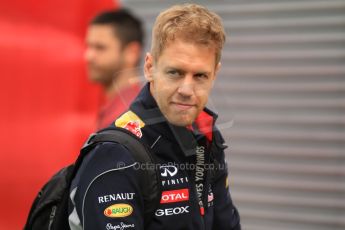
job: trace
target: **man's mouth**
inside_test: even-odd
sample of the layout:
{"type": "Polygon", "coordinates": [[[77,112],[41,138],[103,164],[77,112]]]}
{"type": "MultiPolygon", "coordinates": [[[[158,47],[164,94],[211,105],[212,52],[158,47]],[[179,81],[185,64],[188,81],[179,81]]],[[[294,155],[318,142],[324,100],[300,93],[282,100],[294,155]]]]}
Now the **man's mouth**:
{"type": "Polygon", "coordinates": [[[190,109],[195,105],[191,104],[185,103],[176,102],[171,103],[178,109],[181,110],[186,110],[190,109]]]}

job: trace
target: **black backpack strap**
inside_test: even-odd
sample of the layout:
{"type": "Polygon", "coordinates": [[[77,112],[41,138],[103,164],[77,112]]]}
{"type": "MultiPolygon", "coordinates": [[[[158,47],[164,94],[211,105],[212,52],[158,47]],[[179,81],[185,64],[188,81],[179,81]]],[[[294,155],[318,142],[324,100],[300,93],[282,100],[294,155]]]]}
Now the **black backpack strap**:
{"type": "MultiPolygon", "coordinates": [[[[30,210],[24,230],[48,229],[54,230],[69,229],[68,217],[69,215],[68,211],[69,195],[71,184],[85,156],[98,144],[104,142],[115,142],[120,144],[127,148],[139,166],[146,166],[154,163],[153,157],[147,147],[134,135],[127,130],[116,128],[107,129],[91,135],[89,139],[81,150],[78,158],[75,163],[61,170],[52,177],[43,187],[35,199],[30,210]]],[[[154,167],[139,167],[137,174],[139,178],[140,187],[143,188],[144,208],[144,219],[145,229],[150,222],[159,203],[161,195],[161,189],[159,181],[160,175],[154,167]]]]}
{"type": "Polygon", "coordinates": [[[144,220],[146,226],[150,221],[154,215],[154,213],[158,206],[161,198],[160,175],[158,171],[156,170],[154,158],[150,151],[148,147],[143,144],[137,137],[126,129],[113,127],[111,128],[104,129],[94,134],[91,134],[89,138],[81,150],[81,153],[76,162],[76,168],[78,168],[85,154],[86,154],[99,143],[108,142],[113,142],[118,143],[122,145],[129,150],[135,160],[138,164],[136,168],[138,171],[139,180],[143,189],[144,205],[144,211],[145,209],[144,220]]]}
{"type": "Polygon", "coordinates": [[[68,225],[68,209],[69,187],[70,182],[73,178],[71,176],[74,170],[74,165],[70,165],[65,167],[60,170],[43,186],[33,202],[25,225],[24,230],[51,229],[67,229],[68,225]]]}

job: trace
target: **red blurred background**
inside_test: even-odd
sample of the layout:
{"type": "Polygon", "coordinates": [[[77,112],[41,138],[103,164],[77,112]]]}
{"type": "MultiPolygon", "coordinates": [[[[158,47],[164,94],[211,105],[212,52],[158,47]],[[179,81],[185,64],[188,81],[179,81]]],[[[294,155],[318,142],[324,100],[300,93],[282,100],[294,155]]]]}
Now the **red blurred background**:
{"type": "Polygon", "coordinates": [[[46,0],[10,1],[0,1],[0,75],[2,80],[0,93],[1,107],[0,124],[1,129],[0,138],[1,142],[0,167],[1,182],[0,201],[0,229],[22,229],[24,224],[32,201],[41,187],[57,170],[73,161],[77,155],[80,147],[88,136],[95,128],[95,118],[100,100],[99,89],[89,83],[86,76],[83,58],[84,46],[84,36],[88,21],[101,10],[119,7],[113,0],[62,0],[58,1],[46,0]]]}

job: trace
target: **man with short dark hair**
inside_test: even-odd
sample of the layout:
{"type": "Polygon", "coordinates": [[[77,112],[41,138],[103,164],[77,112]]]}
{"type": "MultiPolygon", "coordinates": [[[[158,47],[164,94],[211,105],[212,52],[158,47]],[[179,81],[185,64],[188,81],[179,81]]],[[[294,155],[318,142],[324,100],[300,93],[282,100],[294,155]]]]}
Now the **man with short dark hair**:
{"type": "Polygon", "coordinates": [[[220,17],[202,6],[193,4],[175,5],[161,13],[157,18],[153,28],[151,52],[146,54],[144,69],[145,76],[148,81],[128,110],[115,120],[112,126],[130,131],[148,148],[154,159],[156,165],[142,165],[134,160],[133,153],[123,146],[115,143],[102,143],[87,155],[72,184],[70,196],[72,203],[70,211],[69,222],[72,230],[118,229],[181,230],[241,230],[239,214],[232,201],[229,191],[227,166],[224,155],[225,144],[220,132],[214,125],[217,115],[205,107],[220,65],[221,51],[226,38],[220,17]],[[158,178],[157,184],[152,185],[153,180],[142,180],[141,173],[147,167],[156,167],[158,178]],[[155,196],[159,192],[154,212],[146,213],[151,205],[148,201],[151,195],[155,196]],[[148,187],[152,192],[147,193],[148,187]]]}
{"type": "Polygon", "coordinates": [[[138,67],[140,60],[143,43],[143,31],[141,21],[126,9],[120,9],[111,11],[104,12],[96,16],[90,23],[87,31],[86,40],[86,44],[85,59],[87,63],[88,74],[90,81],[100,84],[104,90],[105,101],[100,111],[97,124],[98,128],[102,128],[106,127],[127,108],[138,93],[140,89],[138,75],[138,67]]]}

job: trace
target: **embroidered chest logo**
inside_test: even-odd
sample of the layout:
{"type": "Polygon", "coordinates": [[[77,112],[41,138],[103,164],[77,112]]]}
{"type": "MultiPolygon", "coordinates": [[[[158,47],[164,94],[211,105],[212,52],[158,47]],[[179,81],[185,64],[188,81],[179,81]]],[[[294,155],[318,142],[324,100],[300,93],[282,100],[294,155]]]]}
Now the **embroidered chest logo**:
{"type": "Polygon", "coordinates": [[[143,134],[142,135],[141,127],[142,129],[145,125],[145,124],[136,114],[131,111],[128,111],[122,115],[115,121],[115,126],[117,127],[124,128],[131,132],[138,137],[141,138],[143,134]]]}
{"type": "Polygon", "coordinates": [[[173,203],[177,202],[188,201],[189,199],[189,189],[181,189],[177,190],[163,191],[162,194],[160,203],[162,204],[169,203],[173,203]]]}
{"type": "Polygon", "coordinates": [[[139,121],[130,121],[123,127],[134,134],[138,137],[140,138],[142,137],[142,133],[140,128],[139,121]]]}
{"type": "Polygon", "coordinates": [[[177,167],[169,165],[165,166],[160,166],[161,172],[161,176],[164,177],[168,177],[168,174],[171,178],[172,177],[176,175],[178,171],[177,167]]]}
{"type": "Polygon", "coordinates": [[[178,215],[185,214],[189,213],[189,206],[183,206],[181,207],[170,208],[162,209],[157,209],[155,213],[155,215],[159,217],[160,216],[167,216],[178,215]]]}
{"type": "Polygon", "coordinates": [[[125,224],[124,222],[120,222],[120,224],[114,225],[112,223],[108,223],[106,226],[106,229],[109,230],[121,230],[133,228],[136,226],[133,224],[125,224]]]}
{"type": "Polygon", "coordinates": [[[121,201],[129,200],[133,200],[135,193],[118,193],[116,194],[112,194],[101,196],[98,197],[98,202],[99,204],[104,203],[116,201],[123,200],[121,201]]]}
{"type": "Polygon", "coordinates": [[[176,185],[181,184],[188,183],[188,178],[187,176],[183,177],[176,177],[178,174],[178,169],[176,166],[172,165],[162,165],[164,166],[160,166],[160,171],[162,178],[162,187],[176,185]]]}
{"type": "Polygon", "coordinates": [[[133,210],[132,206],[128,204],[121,203],[119,204],[115,204],[108,207],[104,210],[104,215],[111,218],[117,218],[130,216],[132,214],[133,210]]]}

